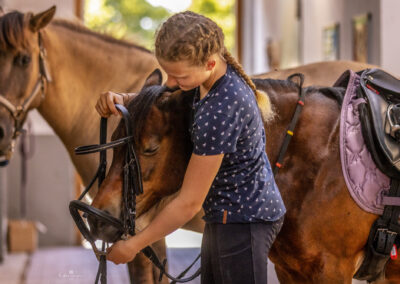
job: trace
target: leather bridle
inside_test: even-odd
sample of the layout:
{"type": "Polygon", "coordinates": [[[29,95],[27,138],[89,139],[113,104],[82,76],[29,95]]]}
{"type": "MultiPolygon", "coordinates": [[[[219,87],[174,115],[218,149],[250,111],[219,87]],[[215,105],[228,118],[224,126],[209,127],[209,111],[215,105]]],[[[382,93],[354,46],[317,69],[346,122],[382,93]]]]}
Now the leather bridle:
{"type": "MultiPolygon", "coordinates": [[[[134,138],[132,134],[132,122],[128,111],[123,105],[115,104],[116,108],[120,111],[124,120],[126,132],[127,136],[123,138],[106,143],[107,119],[102,117],[100,124],[100,144],[96,145],[81,146],[75,149],[75,153],[79,155],[100,152],[100,163],[96,174],[78,199],[70,202],[69,207],[71,215],[83,236],[91,245],[100,263],[95,282],[106,283],[106,249],[108,244],[103,241],[102,248],[98,249],[95,244],[96,239],[93,235],[83,219],[90,216],[115,228],[121,239],[126,239],[130,236],[135,235],[136,201],[136,196],[143,193],[143,189],[140,164],[134,149],[134,138]],[[125,163],[123,169],[122,211],[121,214],[121,219],[116,218],[106,212],[93,207],[81,201],[88,192],[97,179],[100,186],[105,177],[107,163],[106,158],[106,150],[117,147],[126,145],[125,163]],[[83,211],[83,216],[79,213],[83,211]]],[[[156,267],[160,269],[160,281],[163,275],[165,275],[174,282],[187,282],[196,278],[200,273],[200,269],[190,277],[182,279],[188,270],[192,267],[199,257],[183,272],[176,278],[168,274],[165,269],[166,259],[162,263],[152,248],[149,246],[141,250],[153,263],[156,267]]]]}
{"type": "Polygon", "coordinates": [[[14,150],[15,142],[17,138],[21,133],[25,117],[32,104],[38,95],[41,94],[41,103],[45,96],[45,92],[46,84],[52,81],[45,59],[46,57],[46,51],[42,43],[41,33],[39,31],[38,35],[39,53],[39,76],[29,96],[24,100],[22,104],[16,106],[11,102],[2,94],[0,94],[0,105],[4,107],[8,110],[12,117],[14,121],[14,131],[11,144],[5,156],[5,159],[0,161],[0,166],[4,166],[8,164],[8,162],[11,157],[14,150]]]}

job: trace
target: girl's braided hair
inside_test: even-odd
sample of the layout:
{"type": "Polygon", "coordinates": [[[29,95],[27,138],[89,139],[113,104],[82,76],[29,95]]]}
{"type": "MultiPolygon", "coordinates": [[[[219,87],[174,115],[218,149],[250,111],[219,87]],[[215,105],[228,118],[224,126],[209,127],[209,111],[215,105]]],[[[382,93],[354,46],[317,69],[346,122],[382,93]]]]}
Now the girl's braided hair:
{"type": "Polygon", "coordinates": [[[187,60],[195,65],[199,66],[205,64],[211,55],[218,53],[223,57],[227,64],[231,65],[250,87],[254,92],[264,119],[270,114],[271,108],[269,104],[269,100],[265,93],[258,91],[254,83],[244,71],[242,67],[226,48],[224,44],[224,35],[221,28],[212,20],[202,15],[197,14],[191,11],[185,11],[172,16],[165,22],[161,26],[156,34],[155,47],[156,56],[166,61],[176,62],[182,60],[187,60]]]}

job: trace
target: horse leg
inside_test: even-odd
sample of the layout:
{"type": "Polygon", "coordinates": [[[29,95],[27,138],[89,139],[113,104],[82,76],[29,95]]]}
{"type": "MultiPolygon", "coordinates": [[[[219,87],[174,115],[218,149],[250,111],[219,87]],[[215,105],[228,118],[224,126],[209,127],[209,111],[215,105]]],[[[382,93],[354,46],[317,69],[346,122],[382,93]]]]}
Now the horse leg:
{"type": "Polygon", "coordinates": [[[400,283],[400,259],[395,259],[397,260],[389,260],[389,261],[386,267],[385,276],[385,280],[381,281],[376,282],[380,284],[386,283],[387,284],[396,283],[400,283]]]}
{"type": "MultiPolygon", "coordinates": [[[[157,254],[160,260],[162,261],[167,258],[167,255],[166,250],[167,250],[165,238],[163,238],[152,245],[152,246],[154,250],[157,254]]],[[[153,274],[154,282],[157,283],[167,284],[169,283],[168,279],[164,274],[160,283],[158,280],[159,280],[160,270],[156,267],[153,265],[152,264],[153,270],[153,274]]],[[[166,264],[166,269],[168,272],[168,264],[166,264]]]]}
{"type": "Polygon", "coordinates": [[[156,283],[153,278],[153,273],[152,264],[147,258],[144,254],[140,253],[138,254],[137,254],[133,261],[129,262],[128,264],[128,268],[130,279],[130,283],[135,284],[154,284],[156,283]]]}
{"type": "MultiPolygon", "coordinates": [[[[131,284],[154,284],[159,283],[164,284],[168,284],[169,282],[166,276],[164,275],[161,282],[157,280],[159,280],[160,271],[153,264],[144,254],[140,253],[135,258],[132,262],[128,263],[128,268],[130,279],[131,284]]],[[[153,250],[155,251],[161,261],[163,261],[166,257],[166,244],[164,238],[157,242],[152,245],[153,250]]]]}

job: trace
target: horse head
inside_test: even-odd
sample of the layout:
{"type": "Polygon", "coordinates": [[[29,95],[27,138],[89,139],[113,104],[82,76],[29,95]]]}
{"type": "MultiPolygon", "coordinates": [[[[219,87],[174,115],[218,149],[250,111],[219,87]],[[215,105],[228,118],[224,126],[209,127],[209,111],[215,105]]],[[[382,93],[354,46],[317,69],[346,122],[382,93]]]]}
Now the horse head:
{"type": "MultiPolygon", "coordinates": [[[[148,77],[142,90],[128,103],[127,107],[131,117],[134,140],[134,150],[140,164],[143,186],[143,193],[137,197],[137,217],[144,213],[158,201],[164,197],[175,192],[180,188],[191,152],[191,145],[189,135],[189,122],[192,96],[179,90],[171,91],[160,85],[162,80],[160,71],[156,70],[148,77]]],[[[123,170],[125,163],[125,154],[127,150],[127,145],[115,148],[113,154],[113,160],[108,173],[93,201],[92,206],[107,212],[117,218],[121,218],[123,175],[123,170]]],[[[118,232],[114,228],[94,218],[88,218],[92,234],[101,240],[114,241],[118,232]]],[[[126,136],[125,123],[122,119],[112,136],[112,141],[126,136]]]]}
{"type": "Polygon", "coordinates": [[[54,6],[43,12],[36,14],[29,13],[24,14],[17,11],[6,13],[0,12],[0,156],[6,156],[8,160],[11,155],[13,142],[18,135],[27,114],[28,110],[38,107],[43,99],[46,82],[50,80],[46,67],[44,46],[42,40],[40,31],[50,22],[54,15],[56,8],[54,6]]]}

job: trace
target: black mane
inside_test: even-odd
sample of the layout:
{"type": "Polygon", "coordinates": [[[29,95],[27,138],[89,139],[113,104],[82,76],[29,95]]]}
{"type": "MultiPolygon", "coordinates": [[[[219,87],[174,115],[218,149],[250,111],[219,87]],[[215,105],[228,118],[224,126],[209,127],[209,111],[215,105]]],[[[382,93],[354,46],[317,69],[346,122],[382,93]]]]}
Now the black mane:
{"type": "MultiPolygon", "coordinates": [[[[133,132],[135,143],[138,143],[137,139],[142,131],[146,121],[148,113],[155,102],[163,93],[167,89],[163,86],[157,85],[146,87],[141,90],[139,94],[135,97],[128,103],[127,108],[130,114],[131,121],[133,122],[133,132]]],[[[119,127],[124,127],[121,129],[126,129],[122,124],[124,123],[122,119],[119,127]]]]}
{"type": "MultiPolygon", "coordinates": [[[[271,89],[277,92],[298,92],[299,88],[299,85],[293,81],[288,79],[284,80],[272,79],[252,79],[256,86],[263,86],[266,90],[271,89]]],[[[345,89],[341,87],[330,87],[312,86],[303,88],[307,95],[317,92],[321,93],[327,97],[334,99],[340,107],[342,104],[345,92],[345,89]]]]}
{"type": "Polygon", "coordinates": [[[24,14],[17,11],[13,11],[6,14],[0,17],[0,50],[5,52],[5,51],[22,49],[27,47],[28,43],[24,35],[24,22],[25,18],[24,14]]]}

